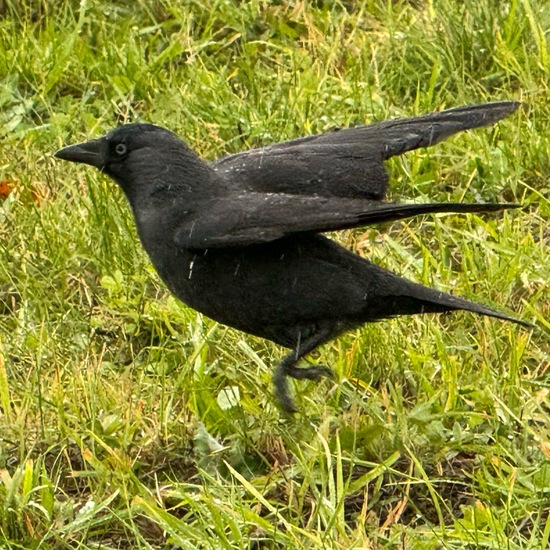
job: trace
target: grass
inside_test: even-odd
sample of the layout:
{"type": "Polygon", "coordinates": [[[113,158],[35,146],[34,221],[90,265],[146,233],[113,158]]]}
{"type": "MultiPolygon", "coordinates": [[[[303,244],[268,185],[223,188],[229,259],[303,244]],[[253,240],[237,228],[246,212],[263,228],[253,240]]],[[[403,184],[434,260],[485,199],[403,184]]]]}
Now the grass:
{"type": "Polygon", "coordinates": [[[550,537],[550,300],[550,225],[550,100],[549,3],[535,0],[307,2],[161,1],[4,1],[0,3],[0,137],[2,141],[0,229],[0,547],[19,549],[203,548],[536,549],[548,547],[550,537]],[[335,238],[403,276],[513,311],[538,325],[532,330],[466,314],[404,318],[366,327],[322,347],[319,359],[335,367],[337,382],[295,384],[301,413],[291,420],[281,416],[273,401],[270,374],[283,349],[211,322],[170,297],[139,246],[131,217],[120,191],[96,171],[55,161],[50,154],[60,146],[99,135],[121,122],[144,120],[171,127],[207,158],[328,129],[511,97],[523,102],[520,112],[493,128],[471,132],[390,162],[393,199],[520,201],[528,208],[496,217],[452,216],[417,219],[377,229],[342,232],[335,238]]]}

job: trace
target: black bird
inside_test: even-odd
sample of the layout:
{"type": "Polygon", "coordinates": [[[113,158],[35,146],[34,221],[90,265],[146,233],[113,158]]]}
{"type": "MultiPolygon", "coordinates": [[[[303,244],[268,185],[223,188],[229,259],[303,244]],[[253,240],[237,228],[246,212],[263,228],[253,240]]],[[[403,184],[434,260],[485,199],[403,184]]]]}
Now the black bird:
{"type": "Polygon", "coordinates": [[[390,204],[377,201],[384,196],[387,184],[382,162],[388,156],[436,142],[462,129],[480,126],[496,121],[518,108],[516,103],[506,102],[451,110],[414,119],[382,123],[294,141],[234,155],[208,165],[171,131],[149,124],[125,124],[102,138],[58,150],[57,158],[89,164],[111,176],[124,190],[133,211],[141,242],[168,288],[183,302],[217,321],[292,349],[275,370],[274,381],[279,402],[286,411],[297,411],[288,389],[287,377],[315,380],[332,373],[327,366],[296,367],[299,360],[315,348],[344,332],[366,323],[401,315],[462,309],[527,325],[505,313],[407,281],[346,250],[318,232],[352,227],[434,212],[484,212],[518,206],[502,204],[390,204]]]}

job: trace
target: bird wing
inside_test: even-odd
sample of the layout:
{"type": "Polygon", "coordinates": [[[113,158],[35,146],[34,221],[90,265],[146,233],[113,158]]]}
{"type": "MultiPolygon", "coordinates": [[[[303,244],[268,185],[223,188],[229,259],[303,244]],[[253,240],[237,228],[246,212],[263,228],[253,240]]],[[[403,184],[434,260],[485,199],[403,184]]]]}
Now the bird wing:
{"type": "Polygon", "coordinates": [[[244,195],[218,199],[206,202],[192,216],[186,216],[186,221],[178,226],[175,236],[176,246],[187,249],[201,249],[219,247],[243,246],[273,241],[296,233],[332,231],[401,219],[420,214],[448,212],[460,213],[473,212],[485,212],[517,207],[515,204],[476,204],[464,203],[392,204],[366,200],[316,196],[300,196],[285,194],[248,193],[244,195]]]}
{"type": "Polygon", "coordinates": [[[419,117],[394,120],[306,137],[240,153],[223,158],[212,164],[213,169],[223,177],[239,183],[242,188],[257,192],[333,196],[379,200],[384,198],[388,185],[388,175],[383,165],[383,161],[393,156],[421,147],[431,146],[460,131],[490,125],[509,115],[518,108],[519,104],[513,100],[451,109],[419,117]]]}

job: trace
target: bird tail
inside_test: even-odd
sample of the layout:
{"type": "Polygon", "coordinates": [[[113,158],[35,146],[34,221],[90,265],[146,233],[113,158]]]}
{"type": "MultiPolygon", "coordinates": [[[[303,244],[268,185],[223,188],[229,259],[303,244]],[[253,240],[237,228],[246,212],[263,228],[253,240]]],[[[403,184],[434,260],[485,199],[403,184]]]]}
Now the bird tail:
{"type": "Polygon", "coordinates": [[[462,310],[515,323],[532,328],[532,324],[491,307],[421,285],[401,278],[395,275],[394,284],[388,286],[387,273],[384,279],[386,286],[389,290],[388,295],[379,304],[381,316],[377,316],[375,310],[369,310],[369,317],[373,314],[375,319],[371,318],[367,320],[378,320],[399,315],[408,315],[428,313],[442,313],[452,311],[462,310]]]}
{"type": "Polygon", "coordinates": [[[490,125],[508,116],[517,110],[520,104],[516,101],[503,101],[477,105],[455,108],[418,117],[383,122],[369,127],[379,136],[380,142],[385,146],[381,149],[384,160],[411,150],[433,145],[456,133],[467,130],[490,125]]]}
{"type": "Polygon", "coordinates": [[[528,322],[524,321],[506,313],[485,305],[431,289],[429,289],[431,295],[426,301],[426,306],[434,308],[442,312],[456,310],[462,310],[511,322],[528,327],[534,326],[528,322]]]}

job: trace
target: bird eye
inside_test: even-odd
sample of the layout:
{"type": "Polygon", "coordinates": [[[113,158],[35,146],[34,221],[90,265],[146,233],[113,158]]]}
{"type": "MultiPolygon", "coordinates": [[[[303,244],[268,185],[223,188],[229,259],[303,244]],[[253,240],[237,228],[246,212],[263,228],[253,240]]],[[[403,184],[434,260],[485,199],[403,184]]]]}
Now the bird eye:
{"type": "Polygon", "coordinates": [[[127,146],[123,143],[118,143],[115,148],[115,151],[118,156],[124,156],[127,152],[127,146]]]}

